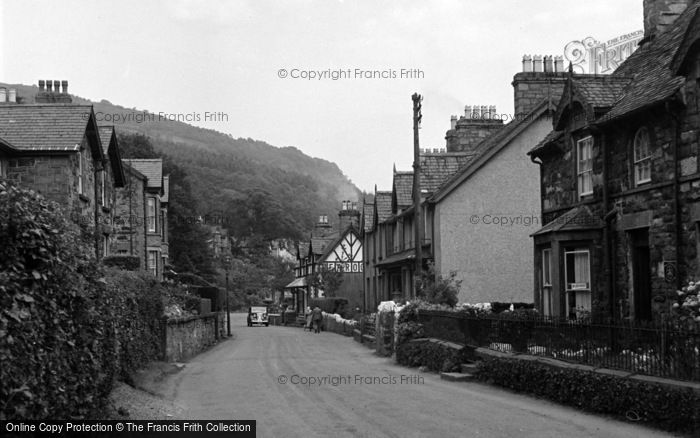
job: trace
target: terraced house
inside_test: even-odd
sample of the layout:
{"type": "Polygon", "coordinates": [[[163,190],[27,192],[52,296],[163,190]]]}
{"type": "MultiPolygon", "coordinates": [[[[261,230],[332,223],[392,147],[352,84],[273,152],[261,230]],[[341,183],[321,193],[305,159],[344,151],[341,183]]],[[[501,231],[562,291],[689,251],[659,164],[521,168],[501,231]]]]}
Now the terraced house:
{"type": "Polygon", "coordinates": [[[589,77],[569,76],[553,121],[553,131],[528,154],[541,166],[541,207],[545,225],[533,234],[535,258],[534,273],[534,298],[539,307],[546,315],[575,318],[592,314],[614,319],[653,320],[670,311],[671,298],[686,279],[700,278],[700,179],[698,135],[700,127],[700,7],[697,1],[644,1],[645,35],[639,47],[610,77],[589,77]]]}

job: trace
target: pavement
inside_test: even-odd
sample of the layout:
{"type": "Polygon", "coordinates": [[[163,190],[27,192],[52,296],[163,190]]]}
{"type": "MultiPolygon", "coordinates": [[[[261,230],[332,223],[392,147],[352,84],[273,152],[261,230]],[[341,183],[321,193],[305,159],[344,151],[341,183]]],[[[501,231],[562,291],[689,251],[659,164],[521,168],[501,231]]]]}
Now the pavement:
{"type": "Polygon", "coordinates": [[[437,375],[395,365],[391,359],[378,357],[373,352],[349,338],[326,332],[316,334],[290,327],[246,327],[245,314],[232,314],[232,329],[236,337],[222,343],[190,360],[179,373],[166,375],[153,390],[177,407],[177,417],[188,419],[256,420],[258,437],[454,437],[623,437],[636,438],[673,436],[657,430],[581,412],[543,400],[517,394],[481,383],[447,382],[437,375]]]}

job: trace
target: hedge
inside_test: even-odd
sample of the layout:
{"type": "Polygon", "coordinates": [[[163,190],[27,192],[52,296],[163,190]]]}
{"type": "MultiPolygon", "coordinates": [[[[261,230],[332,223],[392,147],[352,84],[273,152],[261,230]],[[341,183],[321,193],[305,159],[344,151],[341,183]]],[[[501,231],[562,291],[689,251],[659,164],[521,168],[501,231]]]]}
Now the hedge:
{"type": "Polygon", "coordinates": [[[323,311],[330,314],[338,314],[344,317],[346,316],[347,307],[349,302],[347,298],[337,297],[328,297],[326,298],[312,298],[310,301],[310,306],[312,309],[317,306],[323,311]]]}
{"type": "Polygon", "coordinates": [[[434,342],[427,340],[422,341],[418,340],[413,342],[407,342],[399,345],[396,349],[396,359],[398,363],[405,366],[414,367],[426,366],[429,370],[437,372],[447,372],[458,371],[461,364],[467,362],[465,349],[458,350],[442,343],[434,342]]]}
{"type": "Polygon", "coordinates": [[[17,188],[6,182],[0,183],[0,327],[0,420],[62,418],[86,418],[98,414],[112,387],[114,379],[139,366],[159,352],[154,340],[157,335],[157,323],[153,318],[163,312],[158,289],[149,289],[150,285],[136,275],[120,271],[118,277],[102,271],[103,267],[94,259],[94,240],[89,228],[81,229],[68,218],[57,204],[48,202],[34,191],[17,188]]]}
{"type": "Polygon", "coordinates": [[[560,403],[595,413],[608,414],[624,419],[646,423],[671,431],[700,433],[700,395],[690,389],[685,390],[664,385],[573,369],[560,369],[539,363],[513,359],[493,358],[480,363],[476,375],[479,379],[523,393],[533,394],[560,403]]]}

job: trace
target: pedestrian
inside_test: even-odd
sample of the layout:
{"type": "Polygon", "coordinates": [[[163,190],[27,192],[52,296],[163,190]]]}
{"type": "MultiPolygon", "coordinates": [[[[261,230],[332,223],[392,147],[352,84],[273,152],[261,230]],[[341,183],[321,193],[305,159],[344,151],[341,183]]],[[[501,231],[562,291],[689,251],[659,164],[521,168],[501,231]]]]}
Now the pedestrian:
{"type": "Polygon", "coordinates": [[[321,309],[317,306],[312,310],[312,314],[311,318],[312,320],[315,333],[320,333],[320,328],[322,320],[322,313],[321,309]]]}
{"type": "Polygon", "coordinates": [[[312,311],[310,307],[307,307],[305,313],[305,324],[304,331],[309,330],[310,333],[312,329],[312,311]]]}

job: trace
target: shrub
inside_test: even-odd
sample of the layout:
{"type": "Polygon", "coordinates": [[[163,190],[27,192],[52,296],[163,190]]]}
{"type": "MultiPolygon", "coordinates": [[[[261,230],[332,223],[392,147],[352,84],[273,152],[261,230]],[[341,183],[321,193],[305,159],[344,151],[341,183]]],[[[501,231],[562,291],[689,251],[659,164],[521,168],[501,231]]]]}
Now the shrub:
{"type": "Polygon", "coordinates": [[[429,370],[437,372],[449,372],[456,371],[464,360],[464,351],[454,349],[443,344],[427,341],[409,342],[399,345],[396,349],[396,358],[398,363],[402,365],[411,367],[426,366],[429,370]]]}
{"type": "Polygon", "coordinates": [[[572,369],[560,369],[534,362],[511,359],[493,358],[481,363],[476,374],[477,378],[520,392],[532,394],[578,408],[593,412],[613,415],[656,425],[671,431],[698,432],[700,425],[700,414],[697,409],[700,404],[700,395],[692,391],[673,388],[667,386],[572,369]]]}
{"type": "Polygon", "coordinates": [[[436,273],[434,265],[431,261],[428,266],[428,271],[423,273],[422,277],[418,285],[417,294],[430,303],[437,304],[442,304],[453,307],[457,304],[459,291],[461,284],[461,280],[456,280],[456,272],[450,272],[449,276],[445,278],[441,275],[436,273]]]}
{"type": "Polygon", "coordinates": [[[115,267],[123,270],[132,271],[138,271],[140,268],[140,260],[138,256],[126,255],[113,255],[102,258],[102,263],[106,266],[111,267],[115,267]]]}

